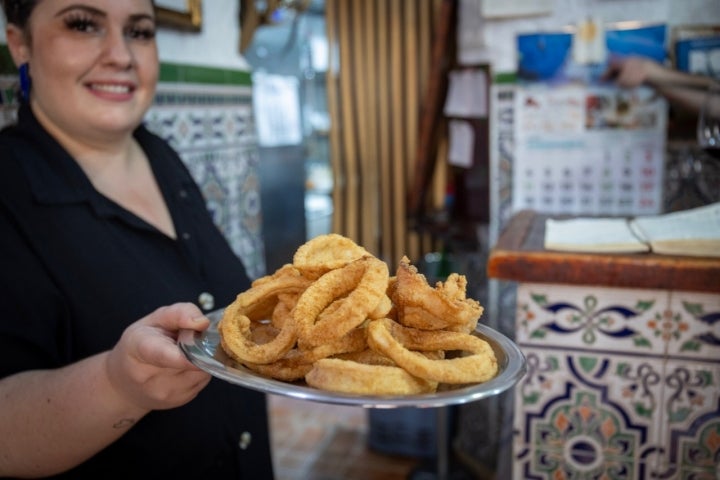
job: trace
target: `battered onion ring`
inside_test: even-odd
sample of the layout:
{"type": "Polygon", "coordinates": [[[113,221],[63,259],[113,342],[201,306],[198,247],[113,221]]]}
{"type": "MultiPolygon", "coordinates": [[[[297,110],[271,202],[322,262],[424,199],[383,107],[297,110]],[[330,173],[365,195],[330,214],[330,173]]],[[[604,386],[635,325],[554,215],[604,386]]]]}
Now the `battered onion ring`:
{"type": "Polygon", "coordinates": [[[404,395],[435,392],[438,383],[418,378],[413,376],[401,368],[393,366],[364,364],[336,358],[325,358],[315,362],[312,368],[305,376],[306,383],[313,387],[330,391],[353,394],[370,395],[404,395]]]}
{"type": "Polygon", "coordinates": [[[370,322],[368,329],[368,343],[371,348],[389,357],[412,375],[441,383],[456,384],[481,383],[493,378],[497,373],[497,360],[491,347],[487,342],[471,334],[446,331],[424,331],[405,327],[389,319],[381,319],[370,322]],[[440,360],[432,360],[412,350],[437,350],[469,352],[469,355],[440,360]]]}
{"type": "Polygon", "coordinates": [[[435,288],[431,287],[427,282],[425,276],[418,272],[417,268],[409,263],[408,257],[403,257],[398,267],[395,284],[391,292],[391,298],[396,308],[398,322],[406,326],[426,330],[440,330],[444,329],[469,333],[476,328],[478,320],[482,314],[483,309],[477,300],[466,298],[466,289],[467,281],[465,277],[454,273],[449,276],[445,282],[438,282],[435,288]]]}
{"type": "Polygon", "coordinates": [[[368,314],[376,308],[385,294],[389,275],[386,263],[374,257],[364,257],[325,274],[313,283],[301,294],[293,311],[293,319],[298,331],[298,342],[301,347],[313,347],[334,341],[360,325],[368,318],[368,314]],[[326,308],[338,299],[343,299],[332,308],[332,314],[320,316],[326,308]]]}
{"type": "Polygon", "coordinates": [[[293,257],[293,265],[310,278],[317,278],[330,271],[344,266],[353,261],[371,255],[368,251],[348,238],[337,234],[327,234],[318,236],[308,241],[297,249],[293,257]]]}
{"type": "Polygon", "coordinates": [[[283,327],[275,338],[264,343],[257,343],[253,338],[252,327],[253,323],[247,316],[235,314],[232,310],[226,309],[225,313],[218,326],[222,348],[228,355],[236,361],[242,363],[250,362],[260,364],[266,364],[277,360],[291,350],[297,339],[297,334],[293,322],[289,322],[283,327]]]}

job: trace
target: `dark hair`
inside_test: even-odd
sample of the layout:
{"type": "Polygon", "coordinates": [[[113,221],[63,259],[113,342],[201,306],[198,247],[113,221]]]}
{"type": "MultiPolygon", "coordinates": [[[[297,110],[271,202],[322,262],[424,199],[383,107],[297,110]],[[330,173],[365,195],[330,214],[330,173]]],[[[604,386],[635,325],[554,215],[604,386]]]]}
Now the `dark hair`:
{"type": "Polygon", "coordinates": [[[31,13],[37,5],[38,0],[2,0],[3,8],[5,15],[8,24],[12,24],[24,29],[26,26],[31,13]]]}

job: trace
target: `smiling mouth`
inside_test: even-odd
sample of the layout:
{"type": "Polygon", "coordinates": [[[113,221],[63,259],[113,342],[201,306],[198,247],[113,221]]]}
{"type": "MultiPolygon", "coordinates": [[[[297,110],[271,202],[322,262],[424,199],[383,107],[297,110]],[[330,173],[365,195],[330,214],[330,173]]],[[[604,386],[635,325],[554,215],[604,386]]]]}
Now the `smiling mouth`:
{"type": "Polygon", "coordinates": [[[110,84],[90,84],[89,88],[96,91],[114,94],[127,94],[135,90],[130,85],[110,84]]]}

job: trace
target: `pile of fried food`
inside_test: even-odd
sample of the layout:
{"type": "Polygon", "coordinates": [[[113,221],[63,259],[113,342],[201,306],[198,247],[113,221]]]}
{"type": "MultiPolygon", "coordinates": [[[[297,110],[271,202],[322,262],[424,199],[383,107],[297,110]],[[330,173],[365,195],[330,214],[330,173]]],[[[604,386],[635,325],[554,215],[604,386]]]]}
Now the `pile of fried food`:
{"type": "Polygon", "coordinates": [[[286,264],[273,274],[257,279],[226,308],[218,327],[223,350],[236,362],[263,376],[287,382],[304,382],[309,386],[329,391],[362,395],[405,395],[429,393],[455,386],[484,382],[497,375],[497,361],[489,343],[472,334],[484,308],[476,301],[466,297],[466,277],[454,273],[433,287],[407,258],[402,259],[394,276],[390,275],[388,265],[348,238],[335,234],[317,236],[297,249],[292,264],[286,264]]]}

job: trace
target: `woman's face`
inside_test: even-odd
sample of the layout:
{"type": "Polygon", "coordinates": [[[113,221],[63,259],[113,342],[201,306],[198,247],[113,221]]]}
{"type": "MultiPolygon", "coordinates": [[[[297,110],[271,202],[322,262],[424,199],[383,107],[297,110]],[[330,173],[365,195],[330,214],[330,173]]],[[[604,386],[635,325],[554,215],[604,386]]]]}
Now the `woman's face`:
{"type": "Polygon", "coordinates": [[[36,115],[51,131],[55,129],[76,138],[85,135],[126,133],[133,130],[142,120],[153,99],[159,70],[155,33],[154,9],[150,0],[40,0],[31,15],[28,27],[30,40],[27,53],[32,84],[31,104],[36,115]]]}

